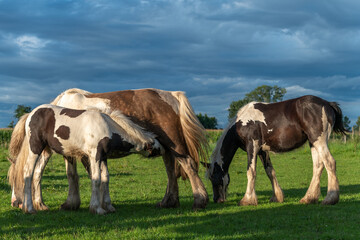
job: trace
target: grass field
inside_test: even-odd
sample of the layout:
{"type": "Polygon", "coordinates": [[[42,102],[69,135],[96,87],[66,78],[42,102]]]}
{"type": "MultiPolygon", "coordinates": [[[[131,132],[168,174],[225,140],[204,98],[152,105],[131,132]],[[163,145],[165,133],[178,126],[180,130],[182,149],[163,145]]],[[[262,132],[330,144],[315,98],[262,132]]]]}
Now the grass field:
{"type": "MultiPolygon", "coordinates": [[[[74,212],[60,211],[59,207],[67,197],[67,182],[63,159],[57,155],[51,159],[44,174],[43,183],[43,197],[51,211],[39,212],[35,215],[28,215],[10,206],[10,190],[6,177],[9,164],[6,159],[7,149],[1,148],[0,154],[0,239],[31,239],[35,238],[82,239],[249,239],[360,239],[360,150],[351,141],[346,144],[339,142],[331,142],[330,148],[337,162],[337,173],[340,184],[340,201],[336,206],[308,205],[299,204],[309,185],[312,175],[312,163],[308,146],[286,154],[271,154],[273,164],[280,184],[285,193],[285,202],[281,204],[268,202],[272,194],[271,186],[259,160],[256,187],[259,202],[259,206],[236,206],[246,190],[246,158],[244,152],[238,151],[230,168],[231,184],[230,182],[228,201],[223,204],[216,204],[211,201],[205,210],[195,211],[190,210],[193,202],[190,182],[179,180],[181,206],[176,209],[158,209],[154,206],[164,195],[167,181],[164,165],[161,158],[147,159],[134,155],[119,160],[109,160],[110,182],[110,194],[117,213],[101,216],[91,215],[88,210],[90,199],[90,180],[87,176],[83,167],[79,165],[81,199],[82,199],[81,209],[74,212]]],[[[322,200],[326,194],[327,176],[324,170],[321,182],[322,200]]],[[[200,174],[212,199],[211,183],[204,177],[205,170],[201,167],[200,174]]]]}

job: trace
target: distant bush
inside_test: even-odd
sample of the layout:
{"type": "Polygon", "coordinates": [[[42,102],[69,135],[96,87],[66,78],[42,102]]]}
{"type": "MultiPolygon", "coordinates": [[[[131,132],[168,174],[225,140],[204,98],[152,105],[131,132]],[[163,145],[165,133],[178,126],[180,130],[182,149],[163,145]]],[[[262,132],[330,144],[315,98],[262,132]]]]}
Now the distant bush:
{"type": "Polygon", "coordinates": [[[206,130],[207,138],[209,144],[216,144],[216,143],[220,137],[223,131],[221,130],[206,130]]]}
{"type": "Polygon", "coordinates": [[[7,147],[10,141],[12,132],[12,129],[0,129],[0,145],[3,146],[7,147]]]}

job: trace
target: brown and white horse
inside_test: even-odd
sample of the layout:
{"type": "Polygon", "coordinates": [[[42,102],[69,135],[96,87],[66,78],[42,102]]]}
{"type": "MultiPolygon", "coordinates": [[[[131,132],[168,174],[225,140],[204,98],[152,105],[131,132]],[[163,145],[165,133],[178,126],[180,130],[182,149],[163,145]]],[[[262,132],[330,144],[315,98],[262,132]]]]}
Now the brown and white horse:
{"type": "MultiPolygon", "coordinates": [[[[143,131],[141,127],[135,124],[119,112],[114,112],[109,116],[96,110],[76,110],[47,104],[39,106],[30,113],[26,119],[23,142],[22,147],[18,156],[11,166],[9,172],[9,178],[12,188],[18,193],[15,195],[19,196],[23,193],[23,199],[16,200],[23,203],[22,207],[25,212],[34,213],[33,201],[31,187],[36,163],[41,158],[40,162],[46,165],[53,151],[63,155],[66,159],[85,158],[89,161],[92,184],[92,193],[90,205],[90,211],[97,214],[102,214],[115,211],[115,209],[111,204],[109,193],[109,175],[107,167],[107,157],[109,154],[114,155],[119,155],[128,154],[132,152],[142,152],[147,155],[152,154],[154,149],[159,155],[161,147],[154,134],[143,131]],[[15,171],[17,164],[22,165],[24,170],[23,175],[24,184],[21,184],[22,176],[17,175],[15,171]],[[116,124],[112,119],[115,115],[119,120],[116,124]]],[[[34,204],[39,207],[42,203],[41,195],[41,190],[35,191],[34,204]]],[[[35,181],[33,188],[40,188],[40,181],[35,181]]]]}
{"type": "Polygon", "coordinates": [[[248,182],[246,192],[239,205],[257,205],[257,197],[255,191],[256,163],[258,154],[273,187],[273,195],[270,201],[283,202],[283,193],[278,182],[268,152],[286,152],[302,146],[308,140],[310,145],[313,163],[313,176],[308,190],[300,202],[305,203],[316,203],[320,195],[320,178],[323,168],[326,168],[328,175],[328,192],[322,204],[336,204],[339,200],[339,186],[336,174],[336,163],[329,150],[327,144],[332,130],[345,134],[342,118],[342,112],[337,103],[329,102],[314,96],[305,96],[298,98],[271,104],[253,102],[246,105],[240,109],[235,117],[224,131],[212,155],[212,160],[207,173],[213,187],[213,201],[222,202],[226,200],[227,189],[230,181],[228,171],[235,152],[239,148],[247,152],[248,159],[247,176],[248,182]]]}
{"type": "MultiPolygon", "coordinates": [[[[194,199],[193,209],[204,208],[208,201],[208,195],[204,186],[198,175],[199,158],[206,159],[206,149],[208,145],[206,140],[204,128],[198,120],[188,100],[183,92],[166,91],[155,89],[150,89],[128,90],[104,93],[92,93],[79,89],[69,89],[58,96],[51,104],[69,108],[82,109],[95,108],[110,115],[112,112],[119,111],[146,130],[155,134],[158,140],[164,148],[162,155],[166,168],[168,179],[167,188],[163,200],[156,205],[164,208],[179,207],[179,194],[177,178],[181,176],[185,179],[189,178],[192,187],[194,199]]],[[[80,205],[78,185],[78,177],[76,167],[76,161],[66,161],[66,168],[69,185],[69,192],[67,200],[62,206],[63,209],[77,209],[80,205]]],[[[12,158],[18,154],[20,145],[16,140],[16,137],[12,137],[10,144],[9,153],[12,158]]],[[[39,161],[39,163],[36,167],[38,174],[34,174],[34,180],[40,182],[42,172],[46,164],[39,164],[43,161],[39,161]]],[[[21,131],[23,122],[19,121],[13,132],[13,136],[20,135],[24,135],[21,131]]],[[[119,119],[113,114],[112,119],[118,123],[119,119]]],[[[82,161],[85,166],[87,165],[86,161],[82,161]]]]}

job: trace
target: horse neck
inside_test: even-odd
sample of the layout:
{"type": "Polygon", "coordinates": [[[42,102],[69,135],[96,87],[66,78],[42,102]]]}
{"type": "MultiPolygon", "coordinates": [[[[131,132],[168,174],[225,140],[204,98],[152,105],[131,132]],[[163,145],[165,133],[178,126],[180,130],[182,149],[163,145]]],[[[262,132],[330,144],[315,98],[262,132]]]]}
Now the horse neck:
{"type": "Polygon", "coordinates": [[[225,130],[218,142],[213,155],[213,159],[220,165],[225,173],[227,173],[230,165],[235,154],[240,145],[239,144],[239,139],[238,135],[236,131],[236,126],[233,122],[232,126],[225,130]]]}

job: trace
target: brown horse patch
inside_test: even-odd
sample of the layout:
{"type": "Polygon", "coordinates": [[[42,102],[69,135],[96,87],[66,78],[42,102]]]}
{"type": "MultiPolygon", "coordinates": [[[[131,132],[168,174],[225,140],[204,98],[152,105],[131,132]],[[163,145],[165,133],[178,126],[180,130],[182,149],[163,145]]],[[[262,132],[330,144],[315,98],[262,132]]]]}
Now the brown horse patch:
{"type": "Polygon", "coordinates": [[[65,140],[69,139],[70,133],[70,128],[64,125],[62,125],[55,131],[57,132],[55,132],[57,136],[65,140]]]}
{"type": "Polygon", "coordinates": [[[70,117],[71,118],[75,118],[82,114],[82,113],[86,111],[84,110],[79,110],[64,108],[60,113],[60,115],[65,115],[70,117]]]}
{"type": "Polygon", "coordinates": [[[49,145],[57,152],[60,153],[62,152],[62,145],[58,139],[54,138],[55,120],[55,114],[53,110],[49,108],[39,108],[33,115],[29,124],[29,127],[32,133],[38,133],[36,134],[30,134],[30,148],[33,153],[37,154],[41,154],[45,146],[45,145],[42,139],[44,137],[39,134],[40,133],[43,135],[48,136],[47,140],[49,145]]]}

